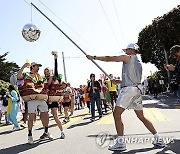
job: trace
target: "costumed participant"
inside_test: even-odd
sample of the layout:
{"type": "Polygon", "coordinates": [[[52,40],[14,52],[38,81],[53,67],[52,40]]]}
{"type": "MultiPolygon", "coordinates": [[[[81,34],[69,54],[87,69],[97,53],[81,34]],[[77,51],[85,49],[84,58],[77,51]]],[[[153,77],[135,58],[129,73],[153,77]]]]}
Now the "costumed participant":
{"type": "Polygon", "coordinates": [[[8,121],[9,121],[13,124],[14,124],[13,130],[20,130],[20,128],[17,120],[17,116],[19,108],[18,102],[19,100],[18,94],[15,89],[13,85],[9,85],[8,90],[9,90],[9,94],[5,97],[8,97],[8,102],[7,117],[8,121]]]}
{"type": "Polygon", "coordinates": [[[72,91],[71,99],[70,112],[71,112],[69,116],[73,116],[74,111],[75,99],[75,91],[73,87],[71,87],[71,85],[68,81],[67,86],[68,87],[70,87],[72,91]]]}
{"type": "Polygon", "coordinates": [[[57,61],[57,57],[58,57],[57,53],[53,53],[54,57],[55,63],[54,75],[52,76],[50,75],[50,71],[52,71],[48,68],[45,68],[44,71],[45,79],[48,83],[49,87],[49,93],[48,108],[51,109],[51,112],[53,116],[55,121],[59,128],[61,132],[60,134],[60,138],[63,139],[65,138],[65,135],[63,131],[62,125],[58,117],[58,114],[59,102],[61,103],[62,100],[61,99],[62,92],[60,91],[62,91],[61,80],[60,76],[58,74],[58,70],[57,65],[58,67],[57,61]]]}
{"type": "Polygon", "coordinates": [[[65,117],[63,121],[65,123],[69,122],[70,120],[69,116],[68,111],[70,108],[71,103],[72,91],[70,87],[68,87],[66,82],[62,82],[63,90],[63,102],[62,100],[63,103],[62,104],[64,108],[64,111],[65,117]]]}
{"type": "Polygon", "coordinates": [[[40,139],[44,139],[48,138],[49,139],[53,139],[49,132],[48,131],[49,118],[48,113],[48,107],[46,102],[48,98],[48,84],[44,82],[43,83],[43,79],[38,72],[39,71],[39,67],[43,66],[42,65],[35,62],[32,62],[31,65],[29,63],[25,63],[22,67],[18,72],[17,77],[18,80],[22,80],[22,83],[20,84],[18,88],[21,96],[24,101],[27,102],[28,108],[29,117],[28,122],[28,142],[29,144],[33,144],[34,143],[32,135],[33,121],[35,120],[37,111],[38,110],[41,112],[40,115],[42,123],[44,128],[44,132],[42,136],[40,136],[40,139]],[[24,68],[26,68],[26,67],[30,68],[30,72],[23,73],[24,68]]]}

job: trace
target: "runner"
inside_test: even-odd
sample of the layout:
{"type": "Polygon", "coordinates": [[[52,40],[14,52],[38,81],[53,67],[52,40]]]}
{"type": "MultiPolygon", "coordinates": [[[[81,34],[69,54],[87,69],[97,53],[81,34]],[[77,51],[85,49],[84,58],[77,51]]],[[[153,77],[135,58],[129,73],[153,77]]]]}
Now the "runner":
{"type": "Polygon", "coordinates": [[[72,91],[70,87],[67,87],[67,83],[66,82],[62,82],[63,92],[64,94],[62,104],[64,108],[64,111],[65,117],[63,121],[65,123],[69,122],[70,120],[68,112],[70,108],[71,102],[72,91]]]}
{"type": "Polygon", "coordinates": [[[73,87],[71,87],[71,85],[68,81],[67,86],[68,87],[70,87],[72,92],[71,99],[70,112],[71,112],[69,116],[73,116],[74,111],[75,99],[75,91],[73,87]]]}
{"type": "MultiPolygon", "coordinates": [[[[50,70],[49,68],[45,68],[44,71],[45,78],[47,81],[49,85],[49,90],[52,91],[54,90],[54,83],[56,82],[57,84],[61,84],[61,79],[58,75],[58,70],[57,65],[58,67],[57,61],[57,57],[58,57],[57,53],[52,54],[54,55],[55,65],[55,72],[53,76],[50,75],[50,70]]],[[[65,134],[64,134],[62,125],[58,117],[58,112],[59,104],[60,100],[56,100],[48,102],[48,108],[51,109],[51,112],[55,121],[61,132],[60,133],[60,138],[63,139],[65,138],[65,134]]],[[[62,96],[58,97],[61,98],[61,97],[62,96]]]]}
{"type": "MultiPolygon", "coordinates": [[[[34,143],[32,135],[33,121],[37,119],[36,118],[37,109],[39,109],[41,113],[40,114],[41,120],[44,127],[44,132],[42,136],[40,136],[40,139],[46,139],[44,138],[53,139],[49,132],[48,131],[49,118],[48,113],[48,108],[47,104],[45,100],[47,100],[46,97],[47,97],[46,94],[39,96],[44,96],[44,98],[38,97],[38,100],[37,97],[38,95],[32,95],[31,95],[34,89],[35,91],[35,86],[38,86],[38,83],[41,83],[43,86],[43,78],[39,75],[38,70],[39,72],[39,67],[43,66],[42,65],[35,62],[32,62],[31,65],[29,63],[25,63],[19,71],[17,75],[17,79],[20,80],[22,80],[22,84],[21,87],[18,88],[21,89],[23,93],[28,95],[26,97],[24,96],[21,98],[28,99],[23,101],[27,101],[29,117],[28,120],[28,142],[29,144],[33,144],[34,143]],[[31,67],[30,68],[30,72],[23,73],[24,68],[28,67],[27,68],[31,67]],[[31,94],[30,94],[26,92],[31,92],[31,94]],[[29,88],[30,87],[32,88],[29,88]],[[32,99],[34,100],[31,100],[32,99]]],[[[21,92],[20,94],[22,95],[21,92]]]]}

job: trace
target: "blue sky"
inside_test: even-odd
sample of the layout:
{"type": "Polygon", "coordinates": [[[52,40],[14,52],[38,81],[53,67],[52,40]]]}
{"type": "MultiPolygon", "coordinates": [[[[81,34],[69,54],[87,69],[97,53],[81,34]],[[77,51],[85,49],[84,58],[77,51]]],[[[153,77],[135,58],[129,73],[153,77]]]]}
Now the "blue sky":
{"type": "MultiPolygon", "coordinates": [[[[52,20],[74,41],[87,53],[93,55],[116,55],[123,54],[122,49],[130,43],[137,42],[138,38],[138,34],[146,25],[151,24],[153,19],[168,12],[178,5],[180,2],[179,0],[153,0],[149,1],[145,0],[70,0],[51,0],[53,1],[45,0],[26,0],[26,2],[23,0],[0,0],[0,35],[1,33],[0,42],[0,54],[3,54],[8,51],[7,60],[16,62],[21,67],[28,58],[31,62],[36,61],[43,65],[39,73],[43,74],[43,68],[48,67],[54,68],[54,62],[50,51],[57,51],[59,54],[58,61],[59,65],[58,72],[64,74],[62,58],[62,53],[64,51],[67,79],[75,88],[81,84],[86,84],[87,79],[89,79],[89,73],[96,73],[96,79],[100,77],[101,72],[91,61],[87,60],[84,54],[76,47],[60,32],[46,19],[39,13],[36,9],[32,8],[32,21],[41,31],[41,37],[35,42],[28,42],[23,38],[21,34],[23,26],[28,23],[31,23],[31,7],[28,3],[33,3],[41,10],[52,20]],[[45,6],[49,8],[48,10],[45,6]]],[[[114,76],[121,76],[122,63],[108,63],[97,61],[98,64],[109,74],[114,74],[114,76]]],[[[150,73],[157,70],[152,64],[143,64],[143,77],[150,75],[150,73]]]]}

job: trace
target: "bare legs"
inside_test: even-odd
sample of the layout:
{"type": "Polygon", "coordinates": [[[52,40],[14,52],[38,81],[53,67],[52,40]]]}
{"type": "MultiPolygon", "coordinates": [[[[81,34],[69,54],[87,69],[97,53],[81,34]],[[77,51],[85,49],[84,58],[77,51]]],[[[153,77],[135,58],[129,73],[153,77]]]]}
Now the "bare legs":
{"type": "MultiPolygon", "coordinates": [[[[116,106],[114,111],[113,114],[115,122],[115,125],[118,136],[123,136],[124,134],[124,127],[121,116],[125,109],[116,106]]],[[[154,127],[152,123],[146,118],[144,117],[143,110],[134,110],[138,118],[142,121],[145,126],[152,134],[156,134],[157,132],[154,127]]]]}
{"type": "Polygon", "coordinates": [[[53,108],[51,109],[55,122],[56,120],[56,123],[61,131],[63,131],[62,125],[58,117],[57,110],[57,108],[53,108]]]}
{"type": "Polygon", "coordinates": [[[152,134],[156,134],[157,133],[153,125],[148,119],[144,117],[143,110],[134,110],[136,114],[140,121],[141,120],[145,126],[152,134]]]}

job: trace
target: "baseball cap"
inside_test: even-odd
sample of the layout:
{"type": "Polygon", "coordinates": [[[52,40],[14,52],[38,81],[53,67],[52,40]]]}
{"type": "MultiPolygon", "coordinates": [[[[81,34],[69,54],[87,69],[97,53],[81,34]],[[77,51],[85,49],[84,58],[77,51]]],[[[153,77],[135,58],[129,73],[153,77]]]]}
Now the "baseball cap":
{"type": "Polygon", "coordinates": [[[139,51],[139,46],[138,45],[134,43],[130,43],[126,48],[127,49],[123,49],[121,50],[126,51],[128,49],[133,49],[137,51],[139,51]]]}
{"type": "Polygon", "coordinates": [[[170,57],[169,55],[170,58],[174,57],[175,53],[180,51],[180,45],[175,45],[171,47],[170,50],[170,57]]]}
{"type": "Polygon", "coordinates": [[[38,65],[40,67],[43,65],[36,63],[38,62],[33,62],[32,61],[31,66],[38,65]]]}

